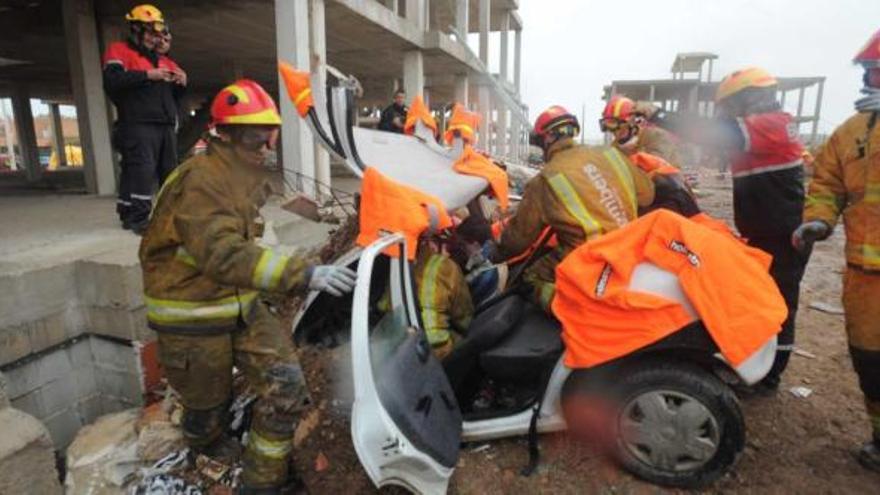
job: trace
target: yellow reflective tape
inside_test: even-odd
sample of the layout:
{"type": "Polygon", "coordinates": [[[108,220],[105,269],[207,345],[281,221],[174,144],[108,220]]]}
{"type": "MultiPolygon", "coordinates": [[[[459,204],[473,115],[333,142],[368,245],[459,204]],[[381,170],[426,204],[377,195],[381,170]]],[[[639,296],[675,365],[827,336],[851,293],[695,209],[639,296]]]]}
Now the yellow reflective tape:
{"type": "Polygon", "coordinates": [[[266,248],[261,255],[254,270],[252,281],[254,286],[261,289],[272,290],[276,288],[281,278],[281,276],[289,260],[289,257],[275,253],[266,248]]]}
{"type": "Polygon", "coordinates": [[[192,267],[197,267],[196,260],[181,244],[178,248],[175,253],[175,258],[183,263],[192,267]]]}
{"type": "Polygon", "coordinates": [[[806,198],[806,203],[809,205],[826,205],[833,206],[837,208],[842,201],[843,197],[830,193],[810,193],[806,198]]]}
{"type": "Polygon", "coordinates": [[[275,109],[270,108],[259,112],[243,115],[233,115],[224,118],[224,123],[229,124],[251,124],[274,125],[280,125],[281,121],[280,117],[275,109]]]}
{"type": "Polygon", "coordinates": [[[865,262],[872,264],[876,264],[880,265],[880,246],[876,246],[867,244],[863,244],[861,249],[863,258],[865,262]]]}
{"type": "Polygon", "coordinates": [[[257,295],[256,291],[209,301],[185,301],[157,299],[145,296],[148,318],[160,323],[170,323],[199,320],[235,318],[252,304],[257,295]]]}
{"type": "Polygon", "coordinates": [[[294,100],[294,106],[298,106],[301,102],[311,95],[311,90],[308,86],[296,96],[294,100]]]}
{"type": "Polygon", "coordinates": [[[880,183],[874,183],[870,182],[866,184],[864,196],[864,201],[867,203],[880,203],[880,183]]]}
{"type": "Polygon", "coordinates": [[[616,118],[620,119],[621,117],[621,112],[622,106],[626,103],[627,103],[625,99],[624,98],[620,98],[615,104],[613,110],[613,116],[616,118]]]}
{"type": "Polygon", "coordinates": [[[553,298],[555,294],[555,284],[547,282],[543,282],[539,284],[540,286],[540,291],[539,295],[540,303],[543,309],[549,310],[553,298]]]}
{"type": "Polygon", "coordinates": [[[567,177],[560,173],[548,179],[550,185],[558,199],[562,202],[567,211],[572,215],[581,226],[584,231],[586,237],[589,238],[596,233],[601,233],[602,229],[600,224],[591,216],[581,201],[567,177]]]}
{"type": "Polygon", "coordinates": [[[248,435],[248,446],[252,448],[258,455],[273,459],[282,459],[286,458],[292,448],[292,439],[278,440],[269,439],[261,435],[256,431],[252,429],[248,435]]]}
{"type": "Polygon", "coordinates": [[[441,327],[440,317],[437,311],[437,293],[436,288],[438,275],[442,259],[440,255],[432,255],[425,268],[420,289],[420,303],[422,307],[422,318],[428,340],[431,345],[438,345],[446,342],[449,338],[449,332],[441,327]]]}
{"type": "MultiPolygon", "coordinates": [[[[161,187],[156,197],[156,205],[158,206],[160,199],[167,188],[173,183],[177,180],[180,174],[181,167],[177,167],[170,173],[161,187]]],[[[152,210],[155,211],[155,208],[152,210]]]]}
{"type": "Polygon", "coordinates": [[[610,148],[603,153],[612,164],[613,169],[626,193],[629,199],[634,211],[636,211],[638,207],[635,191],[635,186],[631,171],[621,153],[615,148],[610,148]]]}

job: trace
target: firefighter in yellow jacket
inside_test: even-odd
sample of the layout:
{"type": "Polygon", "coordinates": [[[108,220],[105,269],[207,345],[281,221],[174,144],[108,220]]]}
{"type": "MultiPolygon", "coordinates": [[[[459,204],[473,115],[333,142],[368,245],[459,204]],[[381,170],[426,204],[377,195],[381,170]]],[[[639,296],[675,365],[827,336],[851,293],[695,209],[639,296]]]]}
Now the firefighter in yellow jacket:
{"type": "Polygon", "coordinates": [[[794,232],[792,240],[796,248],[806,251],[814,241],[828,238],[841,214],[844,218],[847,268],[844,276],[843,303],[851,358],[862,390],[873,429],[873,438],[863,446],[858,457],[861,465],[880,473],[880,124],[880,30],[854,61],[865,68],[863,98],[855,102],[858,113],[837,128],[815,159],[815,173],[808,192],[802,225],[794,232]]]}
{"type": "Polygon", "coordinates": [[[237,443],[224,436],[232,387],[233,365],[244,372],[250,386],[259,394],[243,456],[243,493],[272,493],[302,485],[289,469],[293,430],[309,399],[305,381],[288,336],[277,318],[260,299],[259,291],[287,293],[319,289],[338,296],[353,289],[355,274],[346,268],[311,265],[310,256],[284,256],[253,243],[261,234],[257,211],[266,198],[268,172],[263,163],[275,145],[281,120],[273,100],[255,81],[241,80],[223,89],[214,99],[211,108],[214,130],[206,154],[191,159],[174,171],[160,191],[154,212],[141,244],[140,251],[149,326],[157,331],[160,361],[171,386],[179,393],[185,409],[182,427],[192,451],[229,460],[238,455],[237,443]]]}
{"type": "Polygon", "coordinates": [[[681,157],[676,139],[671,133],[659,127],[649,124],[644,115],[639,112],[639,108],[649,104],[642,102],[637,103],[625,96],[615,95],[610,98],[603,111],[600,121],[600,131],[611,134],[613,138],[613,145],[627,155],[639,152],[644,152],[661,157],[674,166],[681,167],[681,157]]]}
{"type": "Polygon", "coordinates": [[[617,149],[609,147],[591,147],[576,145],[572,139],[581,131],[576,117],[559,106],[553,106],[538,116],[531,139],[544,150],[545,165],[540,174],[527,183],[521,202],[503,232],[496,252],[491,255],[492,261],[500,261],[523,252],[532,245],[546,227],[550,226],[558,238],[558,247],[536,262],[526,274],[526,280],[533,285],[536,300],[547,310],[555,290],[555,267],[566,254],[588,240],[620,227],[637,217],[638,206],[649,206],[654,200],[654,187],[648,176],[640,171],[617,149]]]}

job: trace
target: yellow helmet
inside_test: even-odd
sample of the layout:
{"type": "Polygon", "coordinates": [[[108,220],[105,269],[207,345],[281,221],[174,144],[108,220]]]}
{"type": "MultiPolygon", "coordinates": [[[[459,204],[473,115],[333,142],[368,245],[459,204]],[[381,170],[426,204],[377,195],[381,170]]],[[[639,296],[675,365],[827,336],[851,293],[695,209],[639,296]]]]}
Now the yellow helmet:
{"type": "Polygon", "coordinates": [[[716,103],[721,101],[747,88],[765,88],[774,86],[778,84],[777,79],[767,71],[761,68],[755,67],[750,67],[734,72],[723,79],[719,85],[715,97],[716,103]]]}
{"type": "Polygon", "coordinates": [[[162,12],[156,7],[150,4],[142,4],[134,7],[126,14],[125,19],[130,22],[153,23],[157,31],[161,31],[164,26],[164,20],[162,12]]]}

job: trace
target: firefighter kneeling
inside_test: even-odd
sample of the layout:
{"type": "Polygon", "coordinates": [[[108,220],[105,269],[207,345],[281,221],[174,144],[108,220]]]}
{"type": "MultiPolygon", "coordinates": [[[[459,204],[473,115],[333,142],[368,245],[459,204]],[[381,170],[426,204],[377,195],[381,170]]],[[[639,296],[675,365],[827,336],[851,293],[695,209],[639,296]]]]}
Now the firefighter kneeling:
{"type": "Polygon", "coordinates": [[[273,100],[255,81],[241,80],[221,90],[211,105],[214,132],[205,155],[194,157],[175,171],[160,191],[154,212],[140,248],[149,326],[158,332],[159,356],[170,385],[180,394],[184,408],[183,431],[193,451],[229,461],[238,456],[238,444],[224,435],[232,389],[233,365],[243,371],[250,386],[259,394],[243,458],[242,493],[280,493],[302,485],[290,470],[293,431],[308,401],[307,387],[288,335],[277,318],[261,300],[259,291],[286,293],[320,290],[339,296],[353,289],[356,274],[344,267],[312,266],[310,256],[286,256],[258,246],[253,240],[262,235],[257,212],[266,199],[268,171],[264,164],[270,151],[274,149],[281,120],[273,100]]]}

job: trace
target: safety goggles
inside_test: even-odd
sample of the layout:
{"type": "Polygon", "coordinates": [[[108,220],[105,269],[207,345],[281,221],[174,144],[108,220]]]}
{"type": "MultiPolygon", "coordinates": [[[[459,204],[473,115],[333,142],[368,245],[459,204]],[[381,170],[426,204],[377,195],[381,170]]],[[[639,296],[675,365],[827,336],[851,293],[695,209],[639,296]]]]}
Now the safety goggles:
{"type": "Polygon", "coordinates": [[[612,118],[603,118],[599,120],[599,127],[602,132],[615,132],[621,128],[626,123],[618,119],[612,118]]]}
{"type": "Polygon", "coordinates": [[[249,151],[259,151],[265,147],[270,150],[274,150],[276,146],[279,132],[278,128],[250,126],[243,126],[238,136],[238,145],[249,151]]]}

